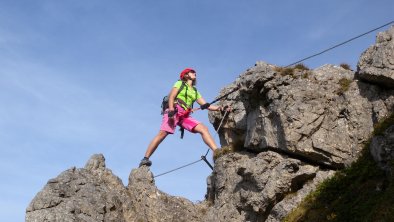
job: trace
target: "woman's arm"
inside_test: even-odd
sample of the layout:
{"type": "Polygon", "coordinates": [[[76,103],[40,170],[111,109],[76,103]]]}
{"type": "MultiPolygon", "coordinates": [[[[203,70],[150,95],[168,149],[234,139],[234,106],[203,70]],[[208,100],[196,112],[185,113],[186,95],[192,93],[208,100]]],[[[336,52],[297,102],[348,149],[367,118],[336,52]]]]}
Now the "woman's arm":
{"type": "MultiPolygon", "coordinates": [[[[208,110],[213,111],[217,111],[222,110],[222,107],[214,105],[212,105],[210,104],[207,108],[208,110]]],[[[205,98],[200,97],[202,98],[197,99],[196,102],[201,106],[207,103],[204,99],[205,98]]]]}
{"type": "Polygon", "coordinates": [[[169,98],[169,111],[174,111],[175,107],[174,108],[175,98],[177,94],[179,89],[175,87],[170,91],[169,98]]]}

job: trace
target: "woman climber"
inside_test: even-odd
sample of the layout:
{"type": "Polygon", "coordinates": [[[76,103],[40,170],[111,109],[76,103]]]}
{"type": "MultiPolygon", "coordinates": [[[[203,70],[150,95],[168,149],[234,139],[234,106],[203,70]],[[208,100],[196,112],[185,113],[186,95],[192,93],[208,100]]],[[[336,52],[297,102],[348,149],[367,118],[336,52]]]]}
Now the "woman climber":
{"type": "Polygon", "coordinates": [[[199,104],[202,110],[207,109],[211,111],[221,111],[225,108],[218,106],[212,105],[206,102],[195,87],[196,83],[196,71],[190,68],[185,68],[180,74],[180,80],[177,81],[170,92],[168,99],[168,107],[164,112],[160,129],[158,133],[149,144],[144,157],[138,166],[150,166],[153,164],[149,159],[162,141],[166,138],[168,134],[173,134],[177,125],[193,133],[199,133],[207,146],[214,152],[218,148],[208,129],[205,125],[190,116],[193,110],[192,106],[195,101],[199,104]]]}

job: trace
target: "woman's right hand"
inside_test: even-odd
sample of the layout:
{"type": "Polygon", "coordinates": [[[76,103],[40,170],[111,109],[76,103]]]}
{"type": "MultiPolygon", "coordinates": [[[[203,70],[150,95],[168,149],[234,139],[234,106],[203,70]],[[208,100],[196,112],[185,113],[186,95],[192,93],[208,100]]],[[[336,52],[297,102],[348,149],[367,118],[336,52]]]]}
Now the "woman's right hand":
{"type": "Polygon", "coordinates": [[[173,109],[169,109],[168,112],[168,116],[169,118],[173,118],[176,113],[177,112],[173,109]]]}
{"type": "Polygon", "coordinates": [[[174,117],[176,113],[177,112],[173,109],[171,110],[170,108],[168,111],[168,122],[170,126],[174,126],[174,117]]]}

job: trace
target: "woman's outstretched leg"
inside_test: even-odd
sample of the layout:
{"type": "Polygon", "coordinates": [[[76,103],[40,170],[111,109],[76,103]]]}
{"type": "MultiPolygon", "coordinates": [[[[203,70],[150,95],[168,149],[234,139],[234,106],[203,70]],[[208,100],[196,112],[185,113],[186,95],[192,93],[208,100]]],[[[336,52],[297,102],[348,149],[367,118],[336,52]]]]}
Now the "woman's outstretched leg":
{"type": "Polygon", "coordinates": [[[213,152],[218,148],[215,142],[208,129],[204,124],[200,123],[193,129],[195,131],[193,132],[200,133],[201,135],[203,140],[208,147],[210,147],[213,152]]]}
{"type": "Polygon", "coordinates": [[[148,146],[144,157],[141,161],[139,166],[141,167],[142,165],[151,166],[152,164],[152,163],[149,159],[151,156],[155,151],[163,140],[165,139],[168,134],[168,132],[161,130],[160,130],[158,134],[154,137],[148,146]]]}

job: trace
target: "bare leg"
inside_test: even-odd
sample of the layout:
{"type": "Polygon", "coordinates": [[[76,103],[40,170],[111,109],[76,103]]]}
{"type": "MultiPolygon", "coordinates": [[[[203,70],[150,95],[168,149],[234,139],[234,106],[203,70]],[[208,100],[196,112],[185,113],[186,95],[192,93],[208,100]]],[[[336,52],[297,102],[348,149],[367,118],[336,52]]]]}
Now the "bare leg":
{"type": "Polygon", "coordinates": [[[201,123],[194,128],[194,131],[201,134],[202,138],[205,143],[206,144],[210,147],[212,151],[215,151],[217,148],[217,146],[207,127],[201,123]]]}
{"type": "Polygon", "coordinates": [[[153,138],[148,147],[145,154],[145,157],[148,158],[153,154],[159,145],[166,137],[169,133],[165,131],[161,130],[160,130],[158,134],[153,138]]]}

